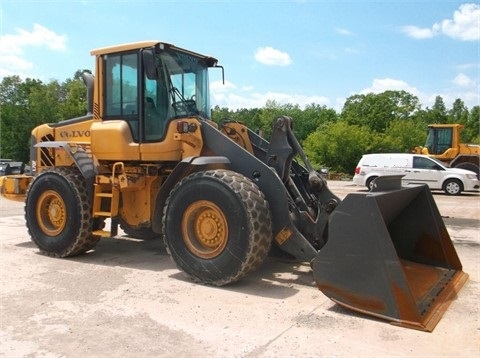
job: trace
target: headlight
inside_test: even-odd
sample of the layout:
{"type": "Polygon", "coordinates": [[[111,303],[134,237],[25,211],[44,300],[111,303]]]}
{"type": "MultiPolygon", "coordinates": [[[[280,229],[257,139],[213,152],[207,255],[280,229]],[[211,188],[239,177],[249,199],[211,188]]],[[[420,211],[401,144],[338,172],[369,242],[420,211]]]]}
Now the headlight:
{"type": "Polygon", "coordinates": [[[469,179],[477,179],[477,178],[476,174],[466,174],[466,177],[469,179]]]}

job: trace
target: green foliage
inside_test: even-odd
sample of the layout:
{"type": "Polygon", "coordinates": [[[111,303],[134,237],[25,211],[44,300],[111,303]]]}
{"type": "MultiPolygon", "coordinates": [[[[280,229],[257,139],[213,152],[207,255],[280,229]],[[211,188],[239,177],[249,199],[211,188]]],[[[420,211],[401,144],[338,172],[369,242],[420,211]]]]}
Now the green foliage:
{"type": "Polygon", "coordinates": [[[432,108],[431,109],[427,109],[426,114],[426,118],[425,118],[429,125],[430,124],[440,124],[449,123],[449,121],[447,110],[442,97],[440,96],[436,96],[434,104],[432,108]]]}
{"type": "Polygon", "coordinates": [[[462,132],[462,140],[466,143],[476,144],[480,144],[480,106],[474,106],[471,111],[466,117],[466,122],[460,122],[466,126],[462,132]]]}
{"type": "Polygon", "coordinates": [[[410,152],[415,147],[424,143],[426,138],[426,127],[421,123],[416,122],[412,120],[395,120],[390,123],[383,137],[385,145],[385,152],[398,152],[396,153],[410,152]]]}
{"type": "Polygon", "coordinates": [[[290,116],[293,120],[293,131],[301,143],[310,133],[323,124],[336,121],[338,116],[335,110],[314,104],[310,104],[303,110],[297,105],[288,104],[284,105],[279,104],[274,101],[267,101],[265,107],[258,109],[239,109],[234,112],[227,109],[216,106],[212,111],[212,119],[218,123],[223,119],[229,119],[239,121],[244,123],[253,130],[262,132],[264,137],[267,138],[271,135],[273,121],[280,116],[290,116]]]}
{"type": "Polygon", "coordinates": [[[45,118],[42,115],[42,107],[48,102],[50,98],[42,82],[38,80],[27,79],[23,81],[17,76],[11,76],[3,79],[0,85],[0,92],[1,104],[0,108],[1,118],[1,144],[0,157],[5,158],[9,158],[21,161],[27,162],[29,158],[29,142],[31,130],[45,118]]]}
{"type": "Polygon", "coordinates": [[[305,152],[315,167],[328,167],[334,171],[343,172],[353,174],[355,167],[363,153],[367,153],[374,152],[381,142],[381,138],[377,133],[373,133],[365,126],[351,125],[343,121],[330,123],[309,135],[303,144],[305,152]]]}
{"type": "Polygon", "coordinates": [[[414,115],[420,108],[419,101],[417,97],[404,91],[386,91],[379,94],[370,93],[366,95],[354,95],[348,98],[345,103],[340,117],[349,124],[354,125],[366,126],[376,132],[384,133],[391,121],[402,119],[407,119],[414,115]]]}
{"type": "Polygon", "coordinates": [[[64,119],[73,118],[81,116],[85,114],[87,110],[86,100],[86,88],[82,81],[78,79],[74,80],[69,79],[64,83],[63,88],[65,95],[61,102],[61,118],[64,119]]]}
{"type": "Polygon", "coordinates": [[[326,106],[321,106],[314,104],[310,104],[302,111],[296,116],[292,116],[293,120],[293,129],[299,141],[302,142],[313,132],[318,128],[327,124],[336,122],[338,120],[338,116],[335,110],[326,108],[326,106]]]}
{"type": "Polygon", "coordinates": [[[461,141],[464,143],[480,144],[480,106],[474,106],[470,112],[462,100],[456,99],[453,104],[451,109],[447,112],[448,114],[447,119],[447,123],[456,123],[463,124],[464,128],[461,132],[461,141]]]}
{"type": "Polygon", "coordinates": [[[18,76],[10,76],[2,79],[0,86],[0,111],[1,115],[0,140],[0,157],[13,159],[19,161],[28,162],[30,150],[29,142],[31,130],[42,123],[54,123],[64,119],[77,117],[86,114],[86,88],[79,79],[68,80],[61,84],[56,81],[52,81],[46,84],[39,80],[27,78],[23,80],[18,76]]]}

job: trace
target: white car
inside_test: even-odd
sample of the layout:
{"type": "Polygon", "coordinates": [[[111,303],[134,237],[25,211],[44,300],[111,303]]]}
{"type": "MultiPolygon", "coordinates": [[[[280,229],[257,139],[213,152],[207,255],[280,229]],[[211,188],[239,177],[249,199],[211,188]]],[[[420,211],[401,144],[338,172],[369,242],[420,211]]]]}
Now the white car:
{"type": "Polygon", "coordinates": [[[458,195],[463,191],[475,191],[480,188],[480,184],[475,172],[457,168],[449,168],[435,159],[425,155],[394,153],[380,153],[376,154],[369,154],[363,155],[356,168],[353,181],[356,185],[365,186],[371,190],[375,178],[386,175],[404,175],[402,182],[403,186],[423,184],[427,184],[431,190],[443,190],[446,194],[453,195],[458,195]]]}

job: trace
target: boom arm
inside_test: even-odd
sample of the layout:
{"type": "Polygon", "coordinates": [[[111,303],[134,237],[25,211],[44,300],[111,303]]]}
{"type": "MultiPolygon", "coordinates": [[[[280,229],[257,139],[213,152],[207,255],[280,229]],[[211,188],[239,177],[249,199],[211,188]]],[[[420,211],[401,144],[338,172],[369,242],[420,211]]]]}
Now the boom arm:
{"type": "Polygon", "coordinates": [[[202,122],[202,134],[204,142],[215,155],[229,157],[231,169],[246,176],[258,185],[269,201],[273,219],[273,231],[276,242],[282,250],[288,252],[299,260],[310,261],[316,256],[317,252],[326,241],[325,231],[329,215],[341,200],[331,193],[320,176],[312,168],[303,152],[300,156],[305,159],[307,168],[311,168],[309,173],[293,159],[300,147],[291,129],[291,117],[280,117],[275,122],[275,130],[268,148],[258,148],[258,145],[265,146],[268,142],[259,140],[258,136],[253,132],[249,130],[249,137],[254,139],[251,146],[255,147],[256,157],[224,135],[208,122],[202,122]]]}

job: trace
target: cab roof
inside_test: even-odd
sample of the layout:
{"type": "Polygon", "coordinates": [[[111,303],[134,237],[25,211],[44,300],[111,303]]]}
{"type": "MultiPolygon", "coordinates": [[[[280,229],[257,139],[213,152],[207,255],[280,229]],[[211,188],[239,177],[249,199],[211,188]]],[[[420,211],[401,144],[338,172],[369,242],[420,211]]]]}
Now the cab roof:
{"type": "Polygon", "coordinates": [[[91,50],[91,55],[98,56],[108,54],[128,51],[154,47],[156,46],[160,48],[169,48],[174,49],[178,51],[186,53],[193,56],[207,60],[208,58],[208,63],[216,64],[218,61],[217,59],[210,56],[200,54],[192,51],[177,47],[169,43],[163,42],[156,40],[149,40],[147,41],[143,41],[127,43],[105,47],[95,49],[91,50]]]}

